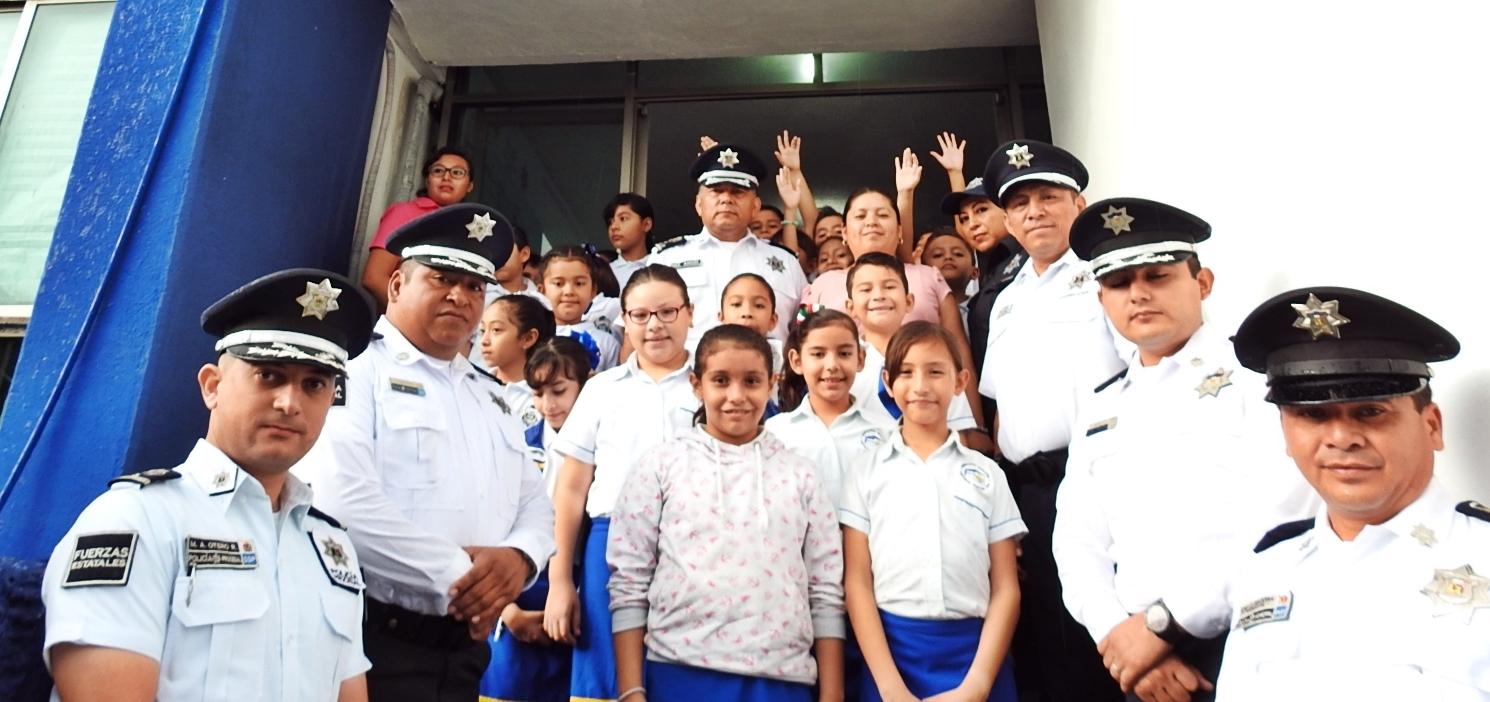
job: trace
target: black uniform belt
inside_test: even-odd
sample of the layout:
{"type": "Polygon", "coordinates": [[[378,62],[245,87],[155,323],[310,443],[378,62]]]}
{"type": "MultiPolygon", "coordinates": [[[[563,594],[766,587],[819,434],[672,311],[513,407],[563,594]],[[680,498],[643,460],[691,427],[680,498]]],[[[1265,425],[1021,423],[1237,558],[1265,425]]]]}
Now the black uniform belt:
{"type": "Polygon", "coordinates": [[[478,642],[472,639],[466,622],[458,621],[452,616],[436,616],[418,613],[398,606],[366,597],[367,627],[371,630],[421,647],[448,650],[457,650],[478,642]]]}
{"type": "Polygon", "coordinates": [[[1068,452],[1065,448],[1058,450],[1038,452],[1017,463],[1012,462],[1002,457],[998,457],[998,463],[1004,470],[1011,487],[1017,485],[1054,485],[1059,483],[1064,475],[1068,452]]]}

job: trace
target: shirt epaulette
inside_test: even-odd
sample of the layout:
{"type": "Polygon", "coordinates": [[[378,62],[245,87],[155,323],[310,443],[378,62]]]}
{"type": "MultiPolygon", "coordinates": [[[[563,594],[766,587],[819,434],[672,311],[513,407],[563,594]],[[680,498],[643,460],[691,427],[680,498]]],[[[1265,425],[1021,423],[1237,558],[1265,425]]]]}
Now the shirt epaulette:
{"type": "Polygon", "coordinates": [[[771,246],[776,247],[790,254],[795,257],[798,254],[782,242],[775,239],[765,239],[764,242],[771,246]]]}
{"type": "Polygon", "coordinates": [[[1257,544],[1254,548],[1254,553],[1260,553],[1277,544],[1301,535],[1312,529],[1315,519],[1309,518],[1282,524],[1268,531],[1257,544]]]}
{"type": "Polygon", "coordinates": [[[1476,501],[1471,500],[1459,503],[1455,510],[1470,517],[1490,522],[1490,507],[1476,501]]]}
{"type": "Polygon", "coordinates": [[[1095,387],[1093,391],[1095,393],[1099,393],[1119,380],[1123,379],[1128,371],[1129,369],[1125,368],[1116,374],[1095,387]]]}
{"type": "Polygon", "coordinates": [[[380,340],[384,338],[384,336],[382,333],[374,331],[371,336],[371,340],[374,341],[380,340]]]}
{"type": "Polygon", "coordinates": [[[686,242],[687,236],[679,236],[659,243],[652,248],[651,253],[656,254],[666,250],[680,245],[686,242]]]}
{"type": "Polygon", "coordinates": [[[470,369],[481,375],[500,385],[506,385],[492,373],[472,363],[470,369]]]}
{"type": "Polygon", "coordinates": [[[155,484],[177,479],[183,477],[179,472],[169,469],[151,469],[140,472],[122,475],[109,481],[109,485],[121,483],[130,483],[138,485],[142,488],[155,484]]]}
{"type": "Polygon", "coordinates": [[[337,520],[323,512],[313,506],[308,508],[307,515],[315,517],[325,522],[338,529],[345,530],[345,527],[337,520]]]}

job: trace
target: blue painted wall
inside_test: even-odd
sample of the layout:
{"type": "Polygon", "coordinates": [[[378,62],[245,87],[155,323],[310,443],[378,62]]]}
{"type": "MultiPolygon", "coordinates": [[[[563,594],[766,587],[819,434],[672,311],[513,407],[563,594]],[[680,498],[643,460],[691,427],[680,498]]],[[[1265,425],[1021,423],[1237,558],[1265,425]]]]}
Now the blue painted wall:
{"type": "Polygon", "coordinates": [[[116,7],[48,262],[0,428],[0,639],[0,688],[29,698],[25,669],[39,667],[40,641],[17,643],[35,635],[34,573],[80,510],[118,473],[179,463],[205,429],[206,415],[195,384],[196,369],[213,358],[212,341],[198,327],[199,314],[208,303],[247,280],[274,269],[303,265],[346,269],[389,14],[388,0],[120,0],[116,7]]]}

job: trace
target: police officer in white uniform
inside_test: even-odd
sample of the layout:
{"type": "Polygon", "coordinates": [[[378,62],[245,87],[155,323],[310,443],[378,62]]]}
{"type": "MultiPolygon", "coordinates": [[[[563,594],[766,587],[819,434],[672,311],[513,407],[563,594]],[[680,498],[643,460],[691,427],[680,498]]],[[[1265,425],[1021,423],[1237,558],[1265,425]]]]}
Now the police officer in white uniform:
{"type": "Polygon", "coordinates": [[[1229,614],[1225,591],[1226,577],[1249,555],[1256,540],[1274,524],[1313,513],[1318,504],[1313,491],[1283,454],[1276,411],[1262,399],[1263,377],[1239,367],[1226,336],[1204,322],[1202,302],[1211,292],[1215,275],[1201,264],[1195,245],[1210,238],[1210,224],[1168,204],[1135,198],[1116,198],[1089,205],[1072,224],[1072,250],[1091,265],[1103,308],[1116,331],[1137,346],[1126,367],[1080,404],[1081,417],[1057,500],[1053,548],[1068,610],[1088,629],[1115,681],[1143,700],[1160,687],[1181,687],[1195,699],[1209,699],[1219,668],[1229,614]]]}
{"type": "Polygon", "coordinates": [[[1097,286],[1086,265],[1069,248],[1070,226],[1086,204],[1080,193],[1089,180],[1085,166],[1067,151],[1041,142],[1020,140],[998,147],[985,168],[983,179],[989,195],[1005,211],[1008,229],[1029,256],[993,303],[979,390],[997,407],[1000,460],[1029,532],[1022,542],[1021,565],[1025,572],[1020,623],[1012,646],[1021,693],[1026,699],[1087,702],[1122,698],[1120,692],[1108,676],[1086,631],[1070,617],[1062,602],[1050,541],[1054,521],[1056,489],[1064,473],[1067,448],[1076,428],[1077,401],[1124,365],[1097,297],[1097,286]]]}
{"type": "Polygon", "coordinates": [[[318,490],[317,504],[341,517],[363,557],[368,590],[365,642],[373,667],[368,679],[371,699],[472,701],[490,655],[486,640],[503,607],[536,579],[536,567],[551,556],[553,520],[541,475],[528,456],[521,425],[494,378],[475,368],[459,351],[479,320],[485,285],[493,280],[494,261],[506,261],[512,246],[511,228],[501,214],[483,205],[457,203],[409,223],[391,235],[387,249],[403,259],[390,280],[389,305],[366,352],[351,361],[344,405],[331,410],[324,436],[299,469],[318,490]]]}
{"type": "Polygon", "coordinates": [[[314,508],[309,487],[288,472],[319,436],[348,357],[368,345],[375,306],[358,284],[331,272],[295,268],[265,276],[224,297],[203,313],[202,328],[217,338],[218,363],[203,366],[196,376],[210,416],[207,433],[180,466],[122,476],[84,511],[53,552],[44,576],[43,597],[47,608],[44,658],[56,682],[53,699],[166,700],[365,700],[368,663],[361,650],[362,584],[357,554],[339,522],[314,508]]]}
{"type": "Polygon", "coordinates": [[[1324,507],[1311,519],[1281,525],[1268,534],[1229,591],[1233,614],[1218,686],[1218,700],[1490,700],[1490,512],[1480,503],[1457,501],[1434,476],[1434,453],[1443,448],[1443,411],[1432,401],[1429,363],[1454,358],[1460,345],[1449,332],[1417,312],[1370,293],[1344,288],[1316,287],[1289,291],[1266,301],[1249,315],[1235,335],[1236,355],[1245,366],[1268,374],[1268,400],[1278,405],[1289,456],[1323,499],[1324,507]]]}
{"type": "Polygon", "coordinates": [[[758,189],[766,169],[756,156],[741,146],[718,144],[701,153],[689,173],[699,185],[694,206],[704,225],[699,233],[666,241],[654,247],[648,262],[671,266],[676,269],[688,285],[689,300],[694,304],[693,322],[688,339],[688,348],[693,349],[704,332],[717,325],[723,289],[738,273],[755,273],[767,280],[774,294],[778,323],[770,336],[783,341],[807,282],[794,252],[780,244],[755,237],[749,230],[749,224],[761,205],[758,189]]]}

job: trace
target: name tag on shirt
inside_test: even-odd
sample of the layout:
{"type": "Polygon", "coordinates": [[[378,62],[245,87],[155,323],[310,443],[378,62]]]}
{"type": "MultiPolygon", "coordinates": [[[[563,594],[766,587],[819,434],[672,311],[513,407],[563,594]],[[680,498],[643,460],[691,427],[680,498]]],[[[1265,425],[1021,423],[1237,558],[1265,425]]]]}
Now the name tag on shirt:
{"type": "Polygon", "coordinates": [[[190,574],[197,569],[253,569],[257,567],[256,553],[251,540],[230,540],[187,536],[185,540],[185,554],[186,572],[190,574]]]}
{"type": "Polygon", "coordinates": [[[1277,595],[1272,595],[1256,599],[1240,608],[1237,625],[1245,630],[1261,624],[1287,620],[1290,616],[1293,600],[1291,592],[1277,595]]]}
{"type": "Polygon", "coordinates": [[[390,379],[390,389],[396,392],[418,396],[425,396],[425,390],[421,383],[414,381],[397,379],[390,379]]]}

